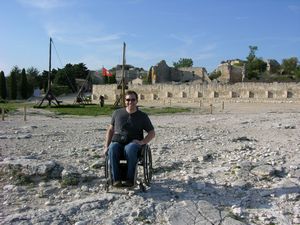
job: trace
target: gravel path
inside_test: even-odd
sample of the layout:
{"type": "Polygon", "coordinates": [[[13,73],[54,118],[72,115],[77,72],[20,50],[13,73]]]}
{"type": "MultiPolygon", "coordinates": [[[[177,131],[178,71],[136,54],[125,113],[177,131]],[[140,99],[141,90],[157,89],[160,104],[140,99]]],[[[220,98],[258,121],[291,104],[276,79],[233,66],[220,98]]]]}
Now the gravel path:
{"type": "Polygon", "coordinates": [[[113,189],[107,194],[104,189],[104,176],[102,151],[105,133],[110,117],[63,117],[38,111],[30,111],[26,123],[20,113],[10,115],[0,122],[0,168],[1,173],[0,188],[0,224],[181,224],[300,224],[300,106],[291,104],[226,104],[223,110],[216,104],[212,115],[203,110],[198,113],[157,116],[151,116],[157,135],[150,145],[153,153],[154,175],[152,184],[145,193],[138,189],[113,189]],[[63,175],[75,171],[81,179],[77,185],[64,185],[60,178],[40,179],[28,184],[21,183],[17,184],[10,169],[17,161],[26,172],[36,163],[44,163],[39,169],[52,165],[59,165],[63,175]]]}

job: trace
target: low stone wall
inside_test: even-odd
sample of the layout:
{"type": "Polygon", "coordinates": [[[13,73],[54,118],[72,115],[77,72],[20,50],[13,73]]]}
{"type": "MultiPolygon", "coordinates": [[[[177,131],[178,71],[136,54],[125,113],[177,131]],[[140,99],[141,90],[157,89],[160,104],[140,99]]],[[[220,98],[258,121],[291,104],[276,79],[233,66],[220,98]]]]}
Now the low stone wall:
{"type": "MultiPolygon", "coordinates": [[[[300,102],[300,83],[238,83],[230,85],[228,84],[225,85],[212,83],[210,84],[179,84],[181,85],[173,84],[164,84],[142,85],[128,85],[128,89],[136,91],[139,95],[140,102],[164,103],[171,101],[174,103],[194,103],[202,101],[219,102],[219,101],[242,102],[300,102]]],[[[92,99],[94,103],[99,102],[99,96],[103,94],[107,102],[114,102],[120,94],[121,90],[117,88],[117,84],[112,85],[93,85],[92,99]]]]}

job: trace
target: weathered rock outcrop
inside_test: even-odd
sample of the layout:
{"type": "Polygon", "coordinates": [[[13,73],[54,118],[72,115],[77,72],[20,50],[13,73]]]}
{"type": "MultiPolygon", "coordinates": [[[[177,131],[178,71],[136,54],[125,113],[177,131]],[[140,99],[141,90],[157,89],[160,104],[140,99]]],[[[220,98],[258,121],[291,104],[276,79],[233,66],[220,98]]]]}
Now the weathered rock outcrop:
{"type": "Polygon", "coordinates": [[[7,176],[11,179],[18,183],[39,181],[47,179],[60,179],[63,168],[60,164],[52,160],[48,161],[42,161],[32,156],[25,157],[21,157],[17,158],[9,157],[11,158],[6,158],[2,161],[0,161],[0,172],[3,176],[7,176]]]}

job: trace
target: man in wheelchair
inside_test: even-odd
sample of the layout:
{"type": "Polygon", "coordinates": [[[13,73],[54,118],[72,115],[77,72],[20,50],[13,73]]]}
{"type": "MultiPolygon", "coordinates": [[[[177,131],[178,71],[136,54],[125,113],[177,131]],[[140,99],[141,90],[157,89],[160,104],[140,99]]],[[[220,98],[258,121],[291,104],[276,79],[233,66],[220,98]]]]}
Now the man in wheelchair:
{"type": "Polygon", "coordinates": [[[114,187],[120,187],[124,186],[129,187],[134,185],[135,171],[139,155],[143,145],[148,144],[155,136],[154,128],[147,114],[139,110],[137,106],[138,96],[136,92],[132,91],[127,91],[125,95],[126,107],[124,108],[118,109],[113,112],[111,122],[107,130],[106,134],[105,147],[104,145],[105,154],[108,154],[111,169],[112,183],[114,187]],[[125,183],[122,183],[123,178],[120,169],[120,159],[125,159],[127,162],[127,170],[125,183]],[[143,133],[144,129],[148,134],[144,137],[143,133]]]}

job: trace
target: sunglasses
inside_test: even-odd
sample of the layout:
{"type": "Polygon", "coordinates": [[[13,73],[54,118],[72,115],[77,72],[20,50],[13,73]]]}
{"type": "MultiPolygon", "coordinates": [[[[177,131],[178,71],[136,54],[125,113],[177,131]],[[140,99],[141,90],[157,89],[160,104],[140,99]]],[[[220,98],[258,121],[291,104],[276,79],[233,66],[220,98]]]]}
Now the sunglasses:
{"type": "Polygon", "coordinates": [[[126,99],[127,102],[132,101],[130,102],[135,102],[137,100],[133,98],[130,99],[126,99]]]}

